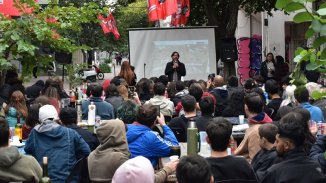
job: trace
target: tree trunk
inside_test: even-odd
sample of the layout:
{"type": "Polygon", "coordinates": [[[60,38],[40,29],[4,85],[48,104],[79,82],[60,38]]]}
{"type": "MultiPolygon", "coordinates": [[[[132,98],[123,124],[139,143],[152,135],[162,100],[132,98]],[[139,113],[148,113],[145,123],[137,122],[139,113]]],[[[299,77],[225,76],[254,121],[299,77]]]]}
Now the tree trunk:
{"type": "MultiPolygon", "coordinates": [[[[239,4],[239,0],[222,0],[218,2],[220,6],[224,8],[221,8],[220,12],[216,12],[216,9],[213,8],[217,2],[216,0],[203,0],[203,6],[205,10],[205,15],[207,16],[208,22],[207,24],[210,26],[218,26],[215,30],[216,50],[216,57],[217,61],[220,59],[221,55],[221,39],[226,38],[230,38],[235,37],[235,33],[237,26],[239,4]]],[[[229,64],[225,64],[225,69],[229,70],[228,71],[224,77],[226,78],[230,75],[234,75],[236,74],[234,62],[229,64]]]]}

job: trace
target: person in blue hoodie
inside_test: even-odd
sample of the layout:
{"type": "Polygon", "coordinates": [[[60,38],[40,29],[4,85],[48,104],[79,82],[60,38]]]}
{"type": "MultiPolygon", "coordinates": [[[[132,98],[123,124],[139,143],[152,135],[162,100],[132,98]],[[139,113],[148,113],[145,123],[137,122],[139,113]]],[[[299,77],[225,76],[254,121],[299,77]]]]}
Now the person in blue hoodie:
{"type": "Polygon", "coordinates": [[[24,149],[26,153],[32,155],[41,165],[43,157],[48,157],[48,174],[51,179],[52,183],[61,183],[65,181],[73,167],[78,159],[88,156],[90,152],[90,148],[80,135],[74,130],[60,125],[56,122],[58,115],[56,109],[51,105],[43,105],[39,110],[39,121],[42,123],[36,126],[31,132],[27,141],[24,149]]]}
{"type": "Polygon", "coordinates": [[[127,126],[128,131],[127,132],[127,139],[129,147],[131,154],[131,158],[139,156],[143,156],[149,159],[155,168],[158,163],[158,159],[161,157],[166,157],[170,155],[172,145],[173,146],[177,146],[179,145],[177,140],[171,129],[165,124],[164,117],[161,113],[160,115],[156,106],[149,104],[145,104],[139,108],[137,115],[137,121],[127,126]],[[160,124],[163,130],[164,137],[162,138],[159,133],[152,130],[156,123],[160,124]]]}

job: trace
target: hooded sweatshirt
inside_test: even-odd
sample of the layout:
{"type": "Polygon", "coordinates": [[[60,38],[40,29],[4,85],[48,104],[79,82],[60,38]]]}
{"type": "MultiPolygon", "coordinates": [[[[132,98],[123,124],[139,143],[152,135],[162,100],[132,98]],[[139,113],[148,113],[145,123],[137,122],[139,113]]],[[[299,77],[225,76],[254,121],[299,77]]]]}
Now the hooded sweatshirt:
{"type": "Polygon", "coordinates": [[[171,146],[178,145],[178,142],[174,134],[170,128],[166,125],[162,126],[164,137],[163,139],[159,134],[148,127],[136,122],[132,124],[128,125],[127,137],[129,148],[131,153],[131,157],[143,156],[149,159],[154,167],[158,164],[158,158],[162,157],[166,157],[170,155],[171,146]]]}
{"type": "Polygon", "coordinates": [[[248,119],[249,123],[249,128],[246,130],[244,138],[238,147],[235,151],[235,154],[244,156],[247,160],[251,161],[257,153],[257,152],[261,150],[259,143],[260,136],[259,135],[259,126],[262,124],[268,123],[272,123],[272,120],[266,113],[262,112],[253,117],[248,119]]]}
{"type": "Polygon", "coordinates": [[[164,116],[168,116],[172,117],[174,108],[174,106],[173,102],[167,99],[164,96],[156,95],[148,101],[145,103],[149,103],[153,105],[160,106],[160,114],[161,112],[164,116]]]}
{"type": "Polygon", "coordinates": [[[0,180],[5,181],[33,181],[38,182],[42,176],[42,170],[40,166],[36,160],[31,156],[21,155],[16,147],[3,147],[1,148],[0,149],[0,180]]]}
{"type": "Polygon", "coordinates": [[[75,130],[64,127],[59,125],[53,121],[49,120],[46,120],[39,125],[35,126],[30,135],[27,141],[24,149],[27,154],[30,154],[35,157],[40,164],[42,164],[42,158],[45,156],[49,158],[48,163],[49,172],[48,173],[53,183],[60,183],[65,181],[77,160],[81,158],[89,155],[90,149],[86,142],[82,138],[75,130]]]}
{"type": "Polygon", "coordinates": [[[126,132],[124,123],[120,120],[108,120],[100,125],[96,130],[98,138],[101,144],[89,155],[88,160],[88,165],[90,180],[98,182],[107,182],[111,181],[114,174],[121,164],[128,160],[130,155],[126,137],[126,132]]]}

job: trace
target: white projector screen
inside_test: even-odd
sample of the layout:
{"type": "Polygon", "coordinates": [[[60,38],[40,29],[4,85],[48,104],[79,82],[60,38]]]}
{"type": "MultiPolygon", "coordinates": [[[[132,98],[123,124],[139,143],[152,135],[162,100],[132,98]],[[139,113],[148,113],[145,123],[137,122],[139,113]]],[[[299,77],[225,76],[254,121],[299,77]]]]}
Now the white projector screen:
{"type": "Polygon", "coordinates": [[[154,77],[158,77],[165,74],[164,73],[167,62],[171,61],[171,54],[175,51],[179,52],[180,56],[179,61],[185,64],[186,70],[186,75],[183,80],[197,79],[196,80],[202,79],[207,80],[207,76],[211,73],[216,73],[216,59],[215,40],[214,27],[195,27],[193,28],[179,28],[137,29],[129,29],[129,42],[130,64],[134,66],[136,75],[138,80],[144,77],[144,72],[146,78],[154,77]]]}

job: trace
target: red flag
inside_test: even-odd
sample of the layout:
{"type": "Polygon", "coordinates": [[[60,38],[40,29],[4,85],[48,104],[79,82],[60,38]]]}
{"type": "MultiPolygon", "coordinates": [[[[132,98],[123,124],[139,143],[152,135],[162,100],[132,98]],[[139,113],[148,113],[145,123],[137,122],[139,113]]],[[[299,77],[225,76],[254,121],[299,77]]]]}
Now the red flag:
{"type": "Polygon", "coordinates": [[[148,11],[149,21],[156,21],[160,19],[164,19],[172,14],[177,12],[178,9],[177,4],[177,0],[148,0],[148,11]]]}
{"type": "Polygon", "coordinates": [[[187,23],[187,18],[189,17],[190,13],[190,0],[178,0],[178,11],[174,14],[173,15],[172,14],[171,25],[176,27],[183,26],[187,23]]]}
{"type": "Polygon", "coordinates": [[[149,21],[152,22],[150,21],[155,21],[159,20],[160,15],[158,6],[159,6],[158,0],[148,0],[148,9],[147,7],[148,11],[149,21]]]}
{"type": "Polygon", "coordinates": [[[164,19],[169,16],[177,12],[178,10],[178,5],[177,0],[159,0],[159,10],[158,10],[160,14],[160,19],[164,19]]]}
{"type": "MultiPolygon", "coordinates": [[[[14,4],[13,0],[3,0],[1,4],[0,2],[0,13],[5,14],[3,15],[16,16],[20,16],[22,13],[18,11],[18,10],[15,6],[14,8],[14,4]]],[[[25,13],[32,14],[32,9],[28,8],[23,8],[23,12],[25,13]]]]}
{"type": "Polygon", "coordinates": [[[100,24],[104,33],[106,34],[112,32],[117,40],[118,39],[120,38],[120,35],[117,28],[115,20],[111,11],[109,15],[107,18],[105,18],[101,15],[98,15],[98,19],[101,21],[100,24]]]}

